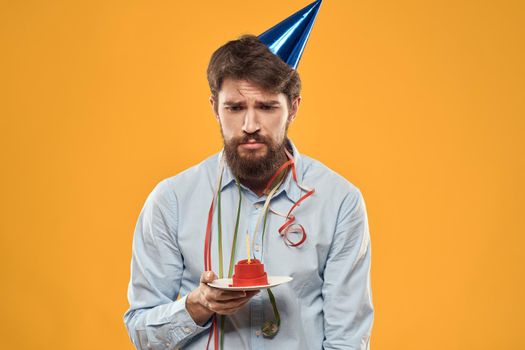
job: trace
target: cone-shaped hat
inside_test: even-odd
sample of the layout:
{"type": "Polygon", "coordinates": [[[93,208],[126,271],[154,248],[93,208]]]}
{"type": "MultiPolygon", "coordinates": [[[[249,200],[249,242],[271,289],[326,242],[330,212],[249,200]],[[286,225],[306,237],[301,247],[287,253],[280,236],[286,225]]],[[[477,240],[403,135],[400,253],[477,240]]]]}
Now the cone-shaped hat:
{"type": "Polygon", "coordinates": [[[278,56],[285,62],[296,70],[302,54],[321,4],[322,0],[317,0],[292,15],[260,35],[259,39],[268,46],[271,51],[278,56]]]}

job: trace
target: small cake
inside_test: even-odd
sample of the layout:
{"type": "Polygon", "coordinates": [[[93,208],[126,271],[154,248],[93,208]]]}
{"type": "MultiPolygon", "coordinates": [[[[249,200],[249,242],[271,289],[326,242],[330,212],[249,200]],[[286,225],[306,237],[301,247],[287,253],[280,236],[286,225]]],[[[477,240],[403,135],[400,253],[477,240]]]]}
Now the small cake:
{"type": "Polygon", "coordinates": [[[251,286],[268,285],[268,281],[267,274],[264,270],[264,265],[257,259],[250,259],[249,263],[247,259],[241,260],[235,265],[235,267],[233,278],[233,287],[247,286],[251,286]]]}

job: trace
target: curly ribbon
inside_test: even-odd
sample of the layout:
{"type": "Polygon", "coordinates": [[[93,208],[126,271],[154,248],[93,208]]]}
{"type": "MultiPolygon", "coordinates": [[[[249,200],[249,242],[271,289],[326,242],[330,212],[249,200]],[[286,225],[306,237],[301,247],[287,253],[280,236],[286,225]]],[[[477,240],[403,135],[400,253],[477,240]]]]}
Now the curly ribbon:
{"type": "Polygon", "coordinates": [[[284,224],[278,229],[278,232],[284,240],[287,245],[291,247],[297,247],[303,244],[307,237],[306,232],[303,226],[299,224],[294,224],[295,220],[295,216],[291,214],[293,210],[300,205],[301,202],[315,193],[315,189],[311,189],[303,185],[299,184],[297,176],[295,164],[295,160],[291,154],[285,148],[285,151],[290,160],[284,164],[290,163],[292,171],[293,178],[297,185],[302,191],[306,192],[290,209],[286,215],[284,215],[275,210],[269,209],[275,214],[285,218],[286,220],[284,224]],[[301,238],[297,242],[292,241],[289,236],[293,233],[301,234],[301,238]]]}

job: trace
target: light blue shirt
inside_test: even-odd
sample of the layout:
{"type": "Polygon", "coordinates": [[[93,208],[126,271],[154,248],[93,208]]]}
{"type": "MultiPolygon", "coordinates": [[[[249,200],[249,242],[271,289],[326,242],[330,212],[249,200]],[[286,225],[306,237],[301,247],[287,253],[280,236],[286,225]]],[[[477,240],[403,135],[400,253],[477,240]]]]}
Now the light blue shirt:
{"type": "MultiPolygon", "coordinates": [[[[315,193],[300,204],[294,211],[296,222],[305,228],[308,239],[299,247],[289,247],[278,233],[278,229],[286,220],[282,217],[269,212],[263,243],[261,231],[257,234],[252,254],[263,262],[268,275],[291,276],[293,281],[272,288],[282,321],[280,329],[274,339],[265,338],[260,331],[263,321],[275,319],[267,292],[262,291],[240,310],[226,318],[224,349],[353,349],[368,350],[373,319],[370,279],[371,248],[365,203],[359,190],[345,179],[316,160],[300,154],[291,142],[296,164],[298,183],[315,189],[315,193]]],[[[205,349],[211,322],[201,327],[194,322],[185,307],[186,295],[198,286],[201,274],[204,270],[204,239],[209,208],[214,194],[221,152],[173,177],[161,181],[148,197],[141,212],[135,229],[132,249],[131,276],[128,292],[130,307],[123,317],[130,336],[137,349],[205,349]]],[[[225,166],[221,189],[223,237],[223,264],[227,273],[239,197],[235,180],[228,166],[225,166]]],[[[242,195],[241,216],[235,261],[247,258],[243,235],[248,231],[252,235],[266,196],[259,197],[246,187],[241,185],[242,195]]],[[[270,208],[285,214],[304,193],[297,185],[290,173],[270,201],[270,208]]],[[[214,231],[212,242],[212,268],[218,275],[217,233],[217,214],[215,209],[213,225],[214,231]]]]}

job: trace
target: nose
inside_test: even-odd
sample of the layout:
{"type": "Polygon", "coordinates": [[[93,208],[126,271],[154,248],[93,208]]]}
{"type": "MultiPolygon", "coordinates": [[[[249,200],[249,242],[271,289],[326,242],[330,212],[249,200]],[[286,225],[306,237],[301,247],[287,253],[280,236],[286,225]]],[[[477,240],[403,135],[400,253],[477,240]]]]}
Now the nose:
{"type": "Polygon", "coordinates": [[[252,134],[260,130],[260,127],[257,116],[255,112],[254,108],[250,107],[246,109],[246,112],[244,117],[244,121],[242,129],[245,133],[252,134]]]}

